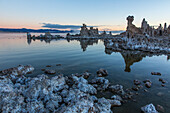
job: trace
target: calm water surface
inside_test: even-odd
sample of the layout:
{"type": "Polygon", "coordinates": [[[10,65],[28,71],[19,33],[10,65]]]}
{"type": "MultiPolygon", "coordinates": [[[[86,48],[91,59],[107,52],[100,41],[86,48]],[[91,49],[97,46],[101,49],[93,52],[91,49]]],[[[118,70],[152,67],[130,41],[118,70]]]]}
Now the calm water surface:
{"type": "MultiPolygon", "coordinates": [[[[30,64],[35,67],[34,73],[28,76],[36,76],[44,73],[40,70],[44,68],[46,69],[45,65],[52,65],[51,69],[55,69],[58,73],[62,73],[66,76],[73,73],[82,73],[87,70],[95,75],[96,75],[96,71],[100,68],[106,69],[109,73],[107,77],[112,84],[122,84],[126,88],[131,88],[133,85],[133,80],[136,79],[142,81],[146,79],[150,79],[153,83],[151,88],[147,90],[150,92],[144,92],[145,87],[139,91],[139,95],[134,98],[138,101],[136,102],[129,102],[122,105],[122,107],[114,108],[113,109],[114,112],[127,113],[135,113],[140,112],[140,107],[153,102],[154,105],[160,104],[165,108],[165,112],[170,113],[170,60],[168,60],[167,56],[163,55],[159,56],[149,56],[143,53],[121,52],[123,53],[115,52],[111,53],[106,50],[105,49],[104,45],[102,40],[92,40],[94,41],[86,40],[80,40],[82,41],[74,40],[54,40],[50,41],[38,40],[27,40],[26,34],[22,33],[0,33],[0,70],[6,69],[8,68],[17,66],[19,64],[30,64]],[[166,87],[161,87],[161,83],[157,80],[160,78],[167,80],[166,87]],[[153,71],[157,71],[162,73],[162,76],[152,76],[150,73],[153,71]],[[161,97],[156,94],[161,91],[163,94],[161,97]],[[56,66],[56,64],[62,64],[62,66],[56,66]]],[[[110,98],[111,94],[107,93],[101,93],[100,96],[104,96],[110,98]]]]}

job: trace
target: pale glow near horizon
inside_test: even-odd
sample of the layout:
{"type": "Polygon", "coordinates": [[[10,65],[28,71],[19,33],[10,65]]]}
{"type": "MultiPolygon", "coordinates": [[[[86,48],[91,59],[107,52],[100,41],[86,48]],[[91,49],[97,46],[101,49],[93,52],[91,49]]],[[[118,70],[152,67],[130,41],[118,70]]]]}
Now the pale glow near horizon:
{"type": "Polygon", "coordinates": [[[156,25],[163,24],[166,22],[168,26],[170,23],[170,17],[169,13],[170,9],[169,4],[170,4],[170,0],[144,0],[140,1],[132,0],[94,0],[88,0],[84,1],[80,0],[25,0],[0,0],[0,28],[30,28],[37,29],[41,28],[46,29],[42,27],[42,23],[48,23],[66,25],[80,25],[85,22],[88,25],[92,25],[96,26],[105,25],[98,28],[101,30],[105,29],[118,30],[126,30],[126,17],[129,15],[134,15],[135,19],[134,24],[139,27],[143,18],[147,18],[146,19],[150,25],[156,25]]]}

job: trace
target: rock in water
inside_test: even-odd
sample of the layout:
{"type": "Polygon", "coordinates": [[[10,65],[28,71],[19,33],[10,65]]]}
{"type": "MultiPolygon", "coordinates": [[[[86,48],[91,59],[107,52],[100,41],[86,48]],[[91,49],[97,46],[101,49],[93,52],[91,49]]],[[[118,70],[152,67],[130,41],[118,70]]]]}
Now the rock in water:
{"type": "Polygon", "coordinates": [[[22,66],[24,65],[19,65],[19,66],[12,68],[11,68],[4,70],[0,71],[1,74],[4,75],[8,75],[15,76],[24,75],[28,73],[30,73],[34,71],[34,67],[33,67],[30,65],[22,66]]]}
{"type": "Polygon", "coordinates": [[[157,104],[156,109],[160,112],[164,112],[165,111],[163,107],[164,106],[158,105],[157,104]]]}
{"type": "Polygon", "coordinates": [[[44,73],[49,74],[55,74],[57,72],[54,70],[48,70],[50,69],[44,71],[46,72],[44,73]]]}
{"type": "Polygon", "coordinates": [[[148,89],[149,88],[151,87],[151,82],[146,82],[145,85],[148,89]]]}
{"type": "Polygon", "coordinates": [[[123,101],[123,99],[118,95],[113,95],[111,98],[111,99],[116,100],[123,101]]]}
{"type": "Polygon", "coordinates": [[[118,84],[117,85],[113,85],[109,86],[109,89],[113,92],[119,94],[124,95],[125,93],[123,89],[123,86],[118,84]]]}
{"type": "Polygon", "coordinates": [[[103,69],[99,69],[97,72],[98,76],[107,76],[108,74],[107,70],[103,69]]]}
{"type": "MultiPolygon", "coordinates": [[[[46,75],[39,75],[35,77],[30,78],[19,74],[24,74],[28,72],[33,70],[35,68],[28,66],[20,66],[16,68],[8,69],[11,72],[5,71],[2,72],[7,75],[4,75],[0,76],[0,112],[7,113],[5,112],[20,113],[25,113],[29,112],[34,113],[38,112],[39,113],[48,113],[52,112],[61,113],[77,113],[75,112],[81,113],[79,112],[88,113],[112,113],[111,108],[111,106],[120,106],[121,104],[121,97],[115,96],[117,97],[113,100],[108,100],[104,98],[98,98],[90,94],[96,94],[97,92],[96,88],[93,87],[93,85],[89,84],[87,80],[83,78],[85,76],[82,76],[78,77],[73,74],[74,75],[64,77],[63,75],[58,75],[53,77],[49,77],[46,75]]],[[[97,85],[102,89],[107,89],[109,85],[109,81],[106,79],[102,77],[98,77],[93,80],[92,83],[97,85]]]]}
{"type": "Polygon", "coordinates": [[[161,73],[159,72],[151,72],[152,75],[157,75],[161,76],[161,73]]]}
{"type": "Polygon", "coordinates": [[[106,99],[110,102],[111,106],[112,107],[116,107],[121,106],[121,102],[118,100],[114,100],[106,99]]]}
{"type": "Polygon", "coordinates": [[[158,113],[158,112],[153,104],[151,104],[153,103],[149,104],[143,107],[141,107],[141,110],[145,113],[158,113]]]}
{"type": "Polygon", "coordinates": [[[106,90],[107,89],[108,89],[109,84],[110,84],[108,80],[103,77],[97,77],[88,82],[97,88],[97,90],[102,91],[106,90]]]}
{"type": "Polygon", "coordinates": [[[142,83],[138,80],[134,80],[134,84],[136,85],[140,85],[142,83]]]}

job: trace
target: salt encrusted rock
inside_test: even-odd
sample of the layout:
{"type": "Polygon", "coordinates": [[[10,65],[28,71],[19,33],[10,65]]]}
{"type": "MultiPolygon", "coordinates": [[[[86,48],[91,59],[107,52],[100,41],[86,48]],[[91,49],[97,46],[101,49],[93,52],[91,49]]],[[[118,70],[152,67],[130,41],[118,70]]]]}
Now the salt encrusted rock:
{"type": "Polygon", "coordinates": [[[99,101],[96,103],[95,102],[95,106],[98,108],[97,112],[102,113],[112,113],[111,109],[110,111],[111,106],[110,102],[106,99],[104,97],[97,100],[99,101]]]}
{"type": "Polygon", "coordinates": [[[107,76],[108,74],[107,70],[103,69],[99,69],[97,72],[98,76],[101,76],[99,77],[103,76],[107,76]]]}
{"type": "Polygon", "coordinates": [[[44,71],[46,72],[44,73],[49,74],[55,74],[57,72],[54,70],[49,69],[44,71]]]}
{"type": "Polygon", "coordinates": [[[141,110],[145,113],[158,113],[158,112],[153,104],[151,104],[153,103],[149,104],[143,107],[141,107],[141,110]]]}
{"type": "Polygon", "coordinates": [[[77,74],[79,73],[73,74],[71,75],[74,75],[78,77],[82,77],[86,79],[89,78],[89,77],[91,74],[87,72],[82,73],[84,74],[77,74]]]}
{"type": "Polygon", "coordinates": [[[118,100],[113,100],[107,99],[111,105],[111,107],[116,107],[121,106],[121,102],[118,100]]]}
{"type": "Polygon", "coordinates": [[[118,95],[113,95],[111,98],[111,99],[116,100],[123,101],[121,97],[118,95]]]}
{"type": "Polygon", "coordinates": [[[34,67],[33,67],[30,65],[22,66],[24,65],[19,65],[19,66],[12,68],[7,69],[0,71],[1,74],[4,75],[10,75],[11,77],[14,76],[15,77],[21,75],[26,75],[24,74],[30,73],[34,71],[34,67]]]}
{"type": "Polygon", "coordinates": [[[86,93],[95,94],[97,93],[97,91],[92,85],[88,84],[88,81],[82,77],[79,77],[79,78],[73,75],[72,74],[72,78],[75,83],[73,86],[73,88],[76,88],[80,90],[81,91],[82,91],[86,93]]]}
{"type": "Polygon", "coordinates": [[[117,85],[113,85],[109,86],[109,89],[113,92],[119,94],[124,95],[125,93],[123,89],[123,86],[118,84],[117,85]]]}
{"type": "MultiPolygon", "coordinates": [[[[119,100],[108,100],[104,98],[99,99],[95,96],[91,96],[90,94],[96,94],[97,92],[95,88],[92,85],[88,84],[88,81],[82,77],[78,77],[74,75],[72,75],[68,77],[63,77],[63,75],[58,75],[51,78],[50,78],[46,75],[42,74],[32,78],[23,76],[24,75],[15,77],[15,82],[12,82],[13,78],[10,77],[5,75],[6,76],[0,76],[0,111],[3,112],[37,112],[60,112],[64,113],[87,112],[101,112],[112,113],[111,108],[111,103],[113,107],[114,106],[120,105],[118,103],[119,100]]],[[[99,85],[104,88],[107,88],[109,83],[108,80],[101,77],[98,77],[101,79],[97,79],[93,81],[96,83],[96,82],[103,83],[99,85]]]]}
{"type": "Polygon", "coordinates": [[[82,91],[86,93],[93,94],[97,94],[97,90],[91,85],[90,84],[86,84],[79,82],[81,83],[79,83],[76,85],[72,87],[78,88],[81,92],[82,91]]]}
{"type": "Polygon", "coordinates": [[[106,90],[107,89],[109,85],[109,81],[103,77],[97,77],[88,82],[91,84],[95,87],[98,89],[96,90],[106,90]]]}

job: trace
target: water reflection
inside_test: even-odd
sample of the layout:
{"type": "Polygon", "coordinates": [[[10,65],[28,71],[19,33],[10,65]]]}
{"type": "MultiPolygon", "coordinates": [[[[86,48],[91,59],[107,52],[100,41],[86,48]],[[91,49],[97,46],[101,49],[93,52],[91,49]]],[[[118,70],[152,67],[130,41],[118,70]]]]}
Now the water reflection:
{"type": "MultiPolygon", "coordinates": [[[[79,42],[80,42],[81,48],[83,51],[83,52],[86,51],[86,50],[89,45],[98,44],[98,39],[67,39],[67,42],[75,41],[75,40],[79,42]]],[[[42,42],[49,43],[52,41],[56,41],[61,39],[34,39],[27,38],[27,43],[30,45],[33,39],[33,42],[34,41],[38,40],[42,42]]]]}
{"type": "MultiPolygon", "coordinates": [[[[124,51],[124,50],[120,52],[119,52],[123,58],[125,63],[125,67],[124,71],[127,72],[131,72],[131,68],[130,68],[134,63],[142,61],[142,59],[146,57],[146,56],[150,56],[148,57],[163,55],[161,54],[153,54],[148,52],[147,54],[147,52],[135,51],[126,51],[128,50],[124,51]]],[[[105,53],[110,55],[114,52],[118,52],[117,51],[109,50],[110,49],[105,49],[105,53]]],[[[169,60],[170,58],[169,54],[167,57],[167,60],[169,60]]]]}
{"type": "MultiPolygon", "coordinates": [[[[77,39],[76,40],[80,42],[81,48],[83,51],[83,52],[86,51],[86,50],[89,45],[98,44],[98,39],[77,39]]],[[[67,39],[68,42],[75,40],[75,39],[74,39],[70,40],[72,39],[67,39]]]]}
{"type": "MultiPolygon", "coordinates": [[[[125,66],[125,67],[124,71],[127,72],[131,72],[131,66],[135,63],[142,61],[142,59],[146,57],[147,56],[151,57],[156,55],[158,56],[163,54],[153,54],[148,52],[147,54],[147,52],[135,51],[126,51],[128,50],[124,51],[125,50],[119,51],[115,51],[107,49],[105,49],[105,53],[110,55],[114,52],[119,52],[124,60],[125,66]]],[[[85,52],[88,46],[91,45],[98,44],[99,39],[67,39],[67,42],[76,41],[80,42],[81,48],[83,51],[84,52],[85,52]]],[[[27,43],[30,45],[32,41],[32,40],[34,41],[38,40],[42,42],[49,43],[52,41],[56,41],[61,39],[28,39],[27,38],[27,43]]],[[[170,55],[167,55],[167,60],[169,60],[170,59],[170,55]]]]}

